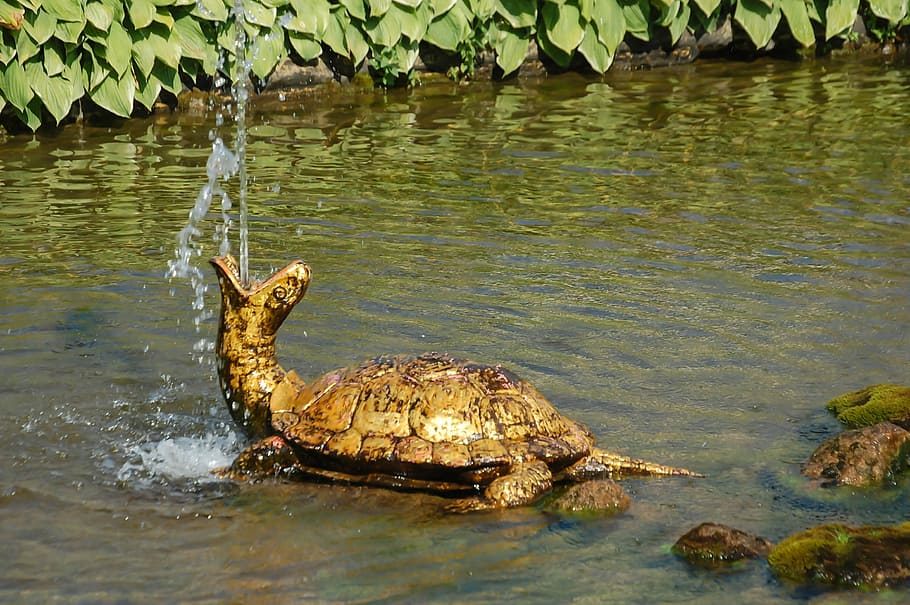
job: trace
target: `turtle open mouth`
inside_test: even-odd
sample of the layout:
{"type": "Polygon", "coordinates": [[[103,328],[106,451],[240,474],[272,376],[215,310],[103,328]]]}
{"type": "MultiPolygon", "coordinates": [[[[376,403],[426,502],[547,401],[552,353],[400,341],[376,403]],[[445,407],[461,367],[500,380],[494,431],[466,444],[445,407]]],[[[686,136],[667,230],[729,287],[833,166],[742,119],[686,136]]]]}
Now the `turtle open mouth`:
{"type": "MultiPolygon", "coordinates": [[[[245,286],[241,283],[239,263],[233,255],[218,256],[213,258],[209,261],[221,276],[229,280],[234,290],[246,296],[250,296],[260,291],[270,287],[275,283],[284,281],[289,273],[298,272],[299,268],[307,266],[302,260],[295,260],[263,281],[259,282],[251,279],[249,284],[245,286]]],[[[309,271],[308,267],[302,272],[309,277],[309,271]]]]}

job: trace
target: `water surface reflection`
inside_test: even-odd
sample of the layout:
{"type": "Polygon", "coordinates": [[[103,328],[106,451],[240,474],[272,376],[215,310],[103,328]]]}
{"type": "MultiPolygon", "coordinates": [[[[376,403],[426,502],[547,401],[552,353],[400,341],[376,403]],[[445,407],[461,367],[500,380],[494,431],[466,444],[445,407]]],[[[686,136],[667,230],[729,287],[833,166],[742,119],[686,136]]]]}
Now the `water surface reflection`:
{"type": "Polygon", "coordinates": [[[810,491],[797,476],[798,463],[837,426],[822,409],[828,397],[871,383],[903,380],[910,356],[910,251],[908,71],[903,67],[855,61],[790,64],[759,62],[613,74],[601,82],[573,75],[532,82],[427,85],[410,92],[340,92],[330,103],[307,96],[261,104],[253,113],[249,139],[252,271],[261,276],[299,256],[314,266],[314,284],[282,333],[281,361],[306,377],[383,352],[445,351],[509,365],[613,448],[703,471],[707,480],[628,480],[634,508],[614,520],[558,518],[530,509],[456,518],[439,516],[433,497],[321,485],[236,486],[210,480],[207,472],[243,446],[219,399],[210,361],[196,362],[192,344],[215,333],[210,321],[196,334],[188,290],[163,278],[176,236],[203,180],[212,121],[182,114],[127,122],[116,128],[66,128],[59,135],[12,139],[1,148],[0,254],[0,427],[0,512],[9,561],[0,600],[80,602],[503,602],[726,602],[732,589],[746,602],[791,602],[810,596],[775,582],[761,564],[723,575],[692,573],[666,550],[689,527],[706,519],[729,523],[774,539],[820,521],[893,523],[908,518],[907,485],[848,493],[810,491]]]}

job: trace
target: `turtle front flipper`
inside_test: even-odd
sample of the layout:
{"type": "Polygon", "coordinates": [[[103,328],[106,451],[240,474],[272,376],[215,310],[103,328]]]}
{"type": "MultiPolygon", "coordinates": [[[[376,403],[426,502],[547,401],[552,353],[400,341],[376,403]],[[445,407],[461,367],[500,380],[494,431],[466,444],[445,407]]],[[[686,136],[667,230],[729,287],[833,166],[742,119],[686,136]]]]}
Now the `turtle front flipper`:
{"type": "Polygon", "coordinates": [[[231,465],[214,470],[213,473],[220,477],[237,480],[251,480],[280,477],[285,478],[297,475],[302,472],[302,468],[295,453],[286,440],[276,434],[254,443],[240,453],[231,465]]]}
{"type": "Polygon", "coordinates": [[[481,497],[456,500],[445,508],[450,512],[466,512],[522,506],[532,503],[552,488],[553,475],[547,465],[541,461],[534,460],[528,462],[513,464],[510,468],[508,473],[492,481],[486,488],[481,497]]]}
{"type": "Polygon", "coordinates": [[[703,475],[686,469],[662,465],[594,448],[590,454],[572,465],[565,469],[565,477],[570,480],[581,481],[598,478],[628,475],[656,475],[702,477],[703,475]]]}

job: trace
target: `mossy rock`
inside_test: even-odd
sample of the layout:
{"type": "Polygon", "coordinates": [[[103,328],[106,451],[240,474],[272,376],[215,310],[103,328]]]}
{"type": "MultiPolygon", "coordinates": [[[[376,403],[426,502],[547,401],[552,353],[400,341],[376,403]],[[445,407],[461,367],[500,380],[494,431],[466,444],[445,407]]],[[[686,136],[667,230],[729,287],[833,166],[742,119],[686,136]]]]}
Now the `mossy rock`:
{"type": "Polygon", "coordinates": [[[873,425],[887,421],[891,422],[906,429],[910,429],[910,387],[891,384],[884,384],[870,386],[860,390],[842,395],[829,401],[826,408],[835,415],[839,421],[851,428],[859,428],[873,425]]]}
{"type": "Polygon", "coordinates": [[[894,482],[894,477],[906,469],[910,455],[910,432],[890,422],[882,422],[866,428],[849,430],[830,438],[816,449],[801,469],[802,475],[818,481],[821,486],[828,487],[843,485],[863,486],[878,485],[888,482],[894,482]]]}
{"type": "Polygon", "coordinates": [[[685,559],[691,564],[703,567],[714,568],[746,559],[765,557],[772,547],[772,543],[765,539],[722,524],[708,522],[700,524],[681,537],[671,549],[673,553],[685,559]]]}
{"type": "Polygon", "coordinates": [[[600,479],[573,484],[561,494],[546,504],[545,511],[567,513],[608,515],[622,513],[631,506],[631,499],[622,487],[617,483],[609,479],[600,479]]]}
{"type": "Polygon", "coordinates": [[[767,561],[778,576],[804,584],[824,584],[873,590],[904,584],[910,579],[910,522],[894,526],[875,526],[853,527],[840,524],[822,525],[791,535],[772,548],[767,561]]]}

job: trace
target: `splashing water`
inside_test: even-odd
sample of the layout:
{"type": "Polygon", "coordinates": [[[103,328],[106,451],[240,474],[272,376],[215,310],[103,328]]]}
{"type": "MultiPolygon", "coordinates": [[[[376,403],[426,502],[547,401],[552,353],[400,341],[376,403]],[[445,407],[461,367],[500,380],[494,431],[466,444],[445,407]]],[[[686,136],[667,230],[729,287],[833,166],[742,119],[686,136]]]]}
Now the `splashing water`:
{"type": "MultiPolygon", "coordinates": [[[[200,191],[185,227],[180,231],[174,260],[169,261],[166,275],[170,280],[177,279],[188,280],[193,290],[192,308],[197,312],[193,320],[197,334],[203,322],[213,316],[213,312],[205,308],[205,296],[207,287],[204,273],[197,264],[204,248],[198,239],[202,234],[201,223],[207,215],[214,200],[219,198],[222,222],[215,228],[215,240],[219,242],[219,255],[225,255],[231,252],[229,234],[232,220],[229,215],[232,205],[230,197],[220,184],[238,175],[239,229],[239,262],[241,284],[249,286],[249,260],[246,155],[246,106],[249,98],[251,63],[246,57],[245,13],[241,0],[235,0],[233,9],[235,22],[235,74],[232,93],[235,103],[236,140],[234,150],[229,150],[215,128],[211,131],[212,151],[206,164],[207,182],[200,191]]],[[[192,347],[196,353],[204,353],[212,351],[215,344],[202,338],[192,347]]],[[[220,111],[216,116],[216,126],[220,127],[224,122],[220,111]]],[[[223,78],[216,78],[216,87],[223,85],[223,78]]],[[[219,61],[219,70],[224,66],[223,55],[219,61]]],[[[198,361],[203,362],[204,357],[200,356],[198,361]]]]}
{"type": "Polygon", "coordinates": [[[117,479],[140,485],[153,483],[157,481],[191,481],[197,483],[217,482],[221,480],[211,472],[218,468],[230,466],[241,444],[241,439],[234,433],[222,433],[209,432],[202,436],[196,437],[178,436],[137,444],[128,448],[127,453],[128,459],[122,465],[117,473],[117,479]]]}
{"type": "Polygon", "coordinates": [[[188,279],[194,292],[192,307],[197,313],[193,320],[198,333],[202,321],[211,317],[211,312],[206,310],[204,298],[206,290],[205,276],[195,260],[202,254],[203,248],[196,238],[202,235],[200,224],[207,214],[214,199],[219,198],[224,223],[220,230],[221,239],[220,254],[227,254],[230,250],[228,237],[229,218],[227,214],[231,207],[231,199],[218,182],[229,179],[238,172],[238,158],[224,144],[222,139],[214,135],[212,150],[206,165],[207,181],[197,196],[195,204],[189,214],[188,224],[178,234],[178,246],[175,253],[176,259],[168,262],[167,278],[188,279]]]}
{"type": "Polygon", "coordinates": [[[236,103],[236,123],[237,129],[236,150],[239,173],[239,189],[238,198],[240,214],[239,245],[239,256],[240,284],[245,287],[249,287],[249,278],[248,259],[249,255],[248,242],[247,180],[246,169],[246,131],[245,127],[246,115],[246,107],[249,97],[251,62],[247,60],[246,55],[245,13],[242,0],[234,0],[234,9],[236,36],[235,41],[235,51],[236,71],[232,90],[236,103]]]}

